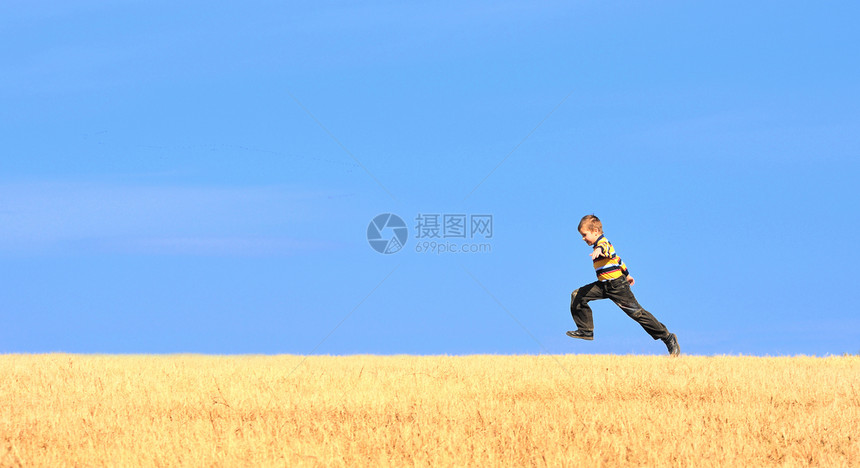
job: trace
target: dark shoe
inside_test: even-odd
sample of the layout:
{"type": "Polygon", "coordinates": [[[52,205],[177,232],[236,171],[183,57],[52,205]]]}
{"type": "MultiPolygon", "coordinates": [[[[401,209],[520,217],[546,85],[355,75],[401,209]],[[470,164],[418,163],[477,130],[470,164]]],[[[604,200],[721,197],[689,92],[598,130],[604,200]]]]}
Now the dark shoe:
{"type": "Polygon", "coordinates": [[[566,331],[567,336],[574,338],[577,338],[585,340],[593,340],[593,332],[580,330],[579,329],[574,331],[566,331]]]}
{"type": "Polygon", "coordinates": [[[679,356],[681,351],[680,352],[680,347],[677,340],[677,336],[671,333],[668,337],[663,340],[667,347],[668,352],[672,356],[679,356]]]}

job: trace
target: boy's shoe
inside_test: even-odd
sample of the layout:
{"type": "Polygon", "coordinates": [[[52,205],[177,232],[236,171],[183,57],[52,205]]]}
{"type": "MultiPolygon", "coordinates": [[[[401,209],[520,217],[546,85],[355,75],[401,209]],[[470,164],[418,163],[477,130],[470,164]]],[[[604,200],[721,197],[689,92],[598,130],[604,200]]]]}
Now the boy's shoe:
{"type": "Polygon", "coordinates": [[[677,336],[671,332],[668,337],[663,340],[667,347],[668,352],[672,356],[680,356],[680,347],[677,340],[677,336]]]}
{"type": "Polygon", "coordinates": [[[593,340],[593,331],[584,331],[578,329],[574,331],[566,331],[566,335],[573,338],[577,338],[585,340],[593,340]]]}

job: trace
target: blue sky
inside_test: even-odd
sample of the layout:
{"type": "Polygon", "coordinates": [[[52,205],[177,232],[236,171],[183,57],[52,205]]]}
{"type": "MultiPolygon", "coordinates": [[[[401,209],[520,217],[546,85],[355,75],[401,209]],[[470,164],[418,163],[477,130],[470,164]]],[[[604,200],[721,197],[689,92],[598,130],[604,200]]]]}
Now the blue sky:
{"type": "Polygon", "coordinates": [[[595,303],[595,342],[572,341],[563,334],[574,327],[568,310],[570,291],[594,280],[589,251],[575,230],[581,215],[595,213],[634,276],[638,301],[678,335],[683,351],[691,354],[822,355],[860,352],[860,319],[852,277],[859,259],[860,69],[856,57],[858,6],[851,2],[455,2],[429,4],[325,2],[302,5],[255,1],[221,7],[205,2],[8,2],[0,5],[0,352],[349,354],[604,353],[662,354],[666,351],[609,301],[595,303]],[[493,237],[418,239],[417,218],[426,215],[492,215],[493,237]],[[398,214],[410,227],[403,250],[386,256],[373,250],[366,239],[369,221],[382,212],[398,214]],[[418,253],[424,242],[484,244],[489,251],[470,253],[418,253]]]}

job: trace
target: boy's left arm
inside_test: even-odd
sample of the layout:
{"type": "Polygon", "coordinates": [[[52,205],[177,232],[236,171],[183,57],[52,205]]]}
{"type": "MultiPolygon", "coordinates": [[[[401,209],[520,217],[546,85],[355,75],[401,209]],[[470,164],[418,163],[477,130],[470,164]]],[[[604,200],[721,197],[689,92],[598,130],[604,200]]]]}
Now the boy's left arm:
{"type": "Polygon", "coordinates": [[[635,284],[635,282],[634,278],[630,275],[626,265],[622,260],[621,262],[621,266],[622,272],[626,280],[631,286],[635,284]]]}

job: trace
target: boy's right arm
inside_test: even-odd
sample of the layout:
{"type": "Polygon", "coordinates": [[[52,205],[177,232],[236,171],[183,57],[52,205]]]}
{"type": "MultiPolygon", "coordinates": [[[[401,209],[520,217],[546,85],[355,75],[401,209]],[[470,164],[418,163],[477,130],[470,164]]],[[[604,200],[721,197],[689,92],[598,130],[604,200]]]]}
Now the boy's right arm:
{"type": "Polygon", "coordinates": [[[590,253],[592,260],[595,260],[601,256],[605,255],[603,246],[599,244],[594,244],[592,253],[590,253]]]}

